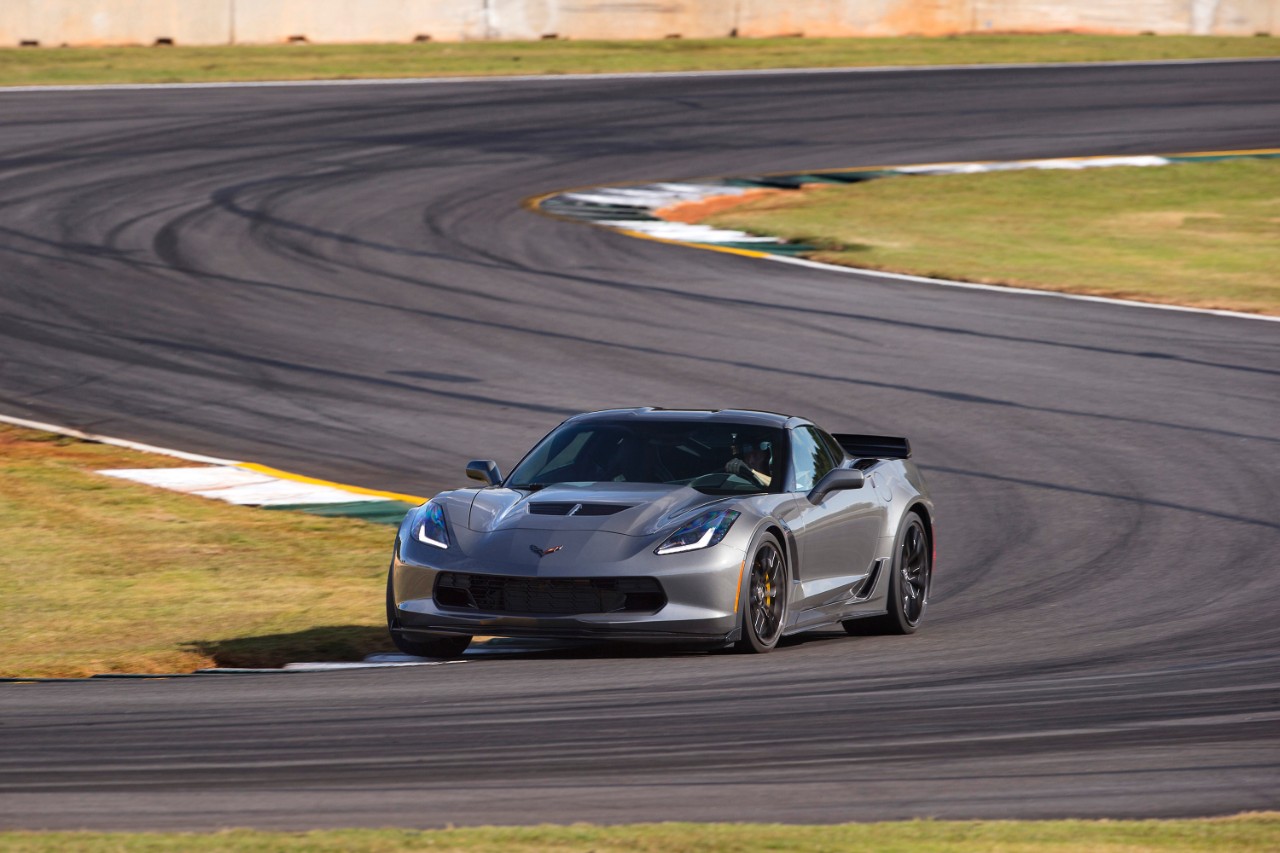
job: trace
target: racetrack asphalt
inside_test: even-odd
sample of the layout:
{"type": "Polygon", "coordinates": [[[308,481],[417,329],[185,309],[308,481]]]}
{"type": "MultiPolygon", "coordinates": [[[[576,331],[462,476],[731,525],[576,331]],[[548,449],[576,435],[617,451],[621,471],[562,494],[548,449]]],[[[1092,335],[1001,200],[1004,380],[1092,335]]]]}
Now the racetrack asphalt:
{"type": "MultiPolygon", "coordinates": [[[[494,456],[504,468],[568,413],[620,405],[764,408],[807,415],[831,429],[909,435],[939,504],[939,559],[927,625],[911,638],[807,635],[764,657],[594,649],[476,657],[458,665],[335,673],[0,685],[0,827],[122,828],[311,827],[691,819],[819,822],[903,818],[1207,815],[1280,806],[1280,406],[1280,325],[1259,321],[886,281],[646,242],[526,211],[522,199],[571,186],[887,164],[1261,148],[1280,146],[1280,62],[1189,65],[325,87],[0,94],[0,413],[418,495],[462,483],[465,460],[494,456]]],[[[217,625],[192,624],[192,640],[216,639],[217,625]]],[[[72,633],[76,614],[51,614],[72,633]]]]}

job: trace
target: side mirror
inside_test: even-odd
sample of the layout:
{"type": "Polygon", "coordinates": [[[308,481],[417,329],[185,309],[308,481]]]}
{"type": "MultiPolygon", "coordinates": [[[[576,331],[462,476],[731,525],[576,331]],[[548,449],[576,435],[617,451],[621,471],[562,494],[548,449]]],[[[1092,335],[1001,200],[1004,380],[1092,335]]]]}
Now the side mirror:
{"type": "Polygon", "coordinates": [[[819,480],[807,495],[807,499],[814,504],[818,504],[831,492],[840,490],[861,489],[865,483],[865,476],[864,471],[844,468],[838,468],[830,471],[819,480]]]}
{"type": "Polygon", "coordinates": [[[502,480],[500,469],[493,460],[473,460],[468,463],[466,467],[467,476],[471,479],[486,483],[491,486],[500,484],[502,480]]]}

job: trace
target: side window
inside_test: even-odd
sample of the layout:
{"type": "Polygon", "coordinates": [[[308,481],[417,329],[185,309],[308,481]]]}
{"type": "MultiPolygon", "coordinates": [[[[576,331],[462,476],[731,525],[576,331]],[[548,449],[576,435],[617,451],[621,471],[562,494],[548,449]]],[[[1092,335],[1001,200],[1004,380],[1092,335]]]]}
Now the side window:
{"type": "Polygon", "coordinates": [[[814,429],[805,425],[795,429],[791,435],[792,461],[795,474],[795,491],[809,491],[818,480],[835,466],[833,459],[814,429]]]}
{"type": "Polygon", "coordinates": [[[845,452],[836,440],[829,433],[817,428],[816,432],[828,450],[837,467],[843,463],[845,459],[845,452]]]}

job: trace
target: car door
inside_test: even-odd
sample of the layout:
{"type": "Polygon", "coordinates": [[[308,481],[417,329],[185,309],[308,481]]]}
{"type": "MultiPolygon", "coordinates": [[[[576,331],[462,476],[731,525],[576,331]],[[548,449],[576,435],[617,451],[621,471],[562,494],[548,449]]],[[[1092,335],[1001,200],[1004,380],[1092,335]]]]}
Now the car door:
{"type": "Polygon", "coordinates": [[[819,479],[838,464],[822,435],[813,426],[803,425],[793,429],[790,436],[793,490],[799,510],[798,525],[799,564],[794,572],[799,583],[799,594],[792,599],[798,607],[797,620],[803,621],[803,612],[818,609],[836,609],[853,597],[853,590],[870,572],[878,543],[882,509],[871,487],[831,492],[815,506],[805,496],[819,479]]]}

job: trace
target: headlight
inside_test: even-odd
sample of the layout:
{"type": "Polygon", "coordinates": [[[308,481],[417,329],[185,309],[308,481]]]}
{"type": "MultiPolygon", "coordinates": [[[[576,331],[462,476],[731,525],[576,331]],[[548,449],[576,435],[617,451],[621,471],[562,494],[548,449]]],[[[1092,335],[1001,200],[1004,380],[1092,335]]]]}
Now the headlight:
{"type": "Polygon", "coordinates": [[[701,514],[680,528],[656,549],[655,553],[661,555],[678,553],[710,547],[715,545],[723,539],[740,513],[732,510],[715,510],[701,514]]]}
{"type": "Polygon", "coordinates": [[[424,507],[420,520],[415,531],[415,536],[419,542],[446,550],[449,546],[449,541],[442,507],[433,501],[429,501],[424,507]]]}

